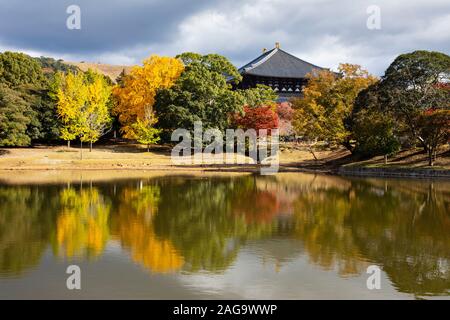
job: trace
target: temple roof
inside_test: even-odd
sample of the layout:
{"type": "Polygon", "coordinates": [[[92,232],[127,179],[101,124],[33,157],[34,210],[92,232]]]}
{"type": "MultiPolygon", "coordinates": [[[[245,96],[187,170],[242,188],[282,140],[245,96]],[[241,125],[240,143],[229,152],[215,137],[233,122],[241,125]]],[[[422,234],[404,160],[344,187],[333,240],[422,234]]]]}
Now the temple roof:
{"type": "Polygon", "coordinates": [[[276,47],[276,48],[265,52],[261,55],[239,69],[239,71],[242,75],[246,74],[251,75],[268,77],[291,78],[305,78],[307,74],[315,70],[320,70],[325,69],[300,59],[276,47]]]}

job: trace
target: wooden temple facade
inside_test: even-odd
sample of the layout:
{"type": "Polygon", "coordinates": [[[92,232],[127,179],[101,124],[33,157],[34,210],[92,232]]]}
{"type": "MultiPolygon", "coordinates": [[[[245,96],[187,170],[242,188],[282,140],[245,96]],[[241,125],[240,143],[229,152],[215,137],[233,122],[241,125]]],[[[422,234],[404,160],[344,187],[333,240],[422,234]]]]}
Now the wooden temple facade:
{"type": "Polygon", "coordinates": [[[308,73],[325,69],[300,59],[280,49],[280,47],[277,42],[275,48],[269,51],[263,50],[263,54],[253,60],[239,69],[243,79],[236,87],[240,89],[254,88],[259,84],[266,85],[272,88],[279,96],[279,101],[287,101],[290,97],[301,96],[303,87],[306,85],[307,81],[306,77],[308,73]]]}

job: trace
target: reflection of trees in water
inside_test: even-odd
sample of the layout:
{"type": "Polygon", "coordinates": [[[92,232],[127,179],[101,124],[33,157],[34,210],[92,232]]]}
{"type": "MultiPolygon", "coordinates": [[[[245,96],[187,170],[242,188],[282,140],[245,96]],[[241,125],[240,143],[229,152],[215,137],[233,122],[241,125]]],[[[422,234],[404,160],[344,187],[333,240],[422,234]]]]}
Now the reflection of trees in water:
{"type": "Polygon", "coordinates": [[[400,189],[387,182],[380,186],[359,180],[353,182],[349,188],[325,188],[311,193],[298,195],[294,217],[295,235],[304,241],[307,252],[312,261],[326,268],[338,267],[340,273],[344,275],[362,272],[364,264],[360,261],[366,260],[380,264],[400,291],[423,295],[428,293],[435,294],[445,294],[450,289],[450,256],[449,199],[443,192],[436,192],[431,188],[420,193],[409,189],[400,189]]]}
{"type": "Polygon", "coordinates": [[[117,213],[113,216],[112,227],[112,231],[115,236],[119,238],[123,246],[129,249],[133,260],[152,272],[159,273],[165,273],[179,270],[183,265],[183,257],[179,255],[169,240],[158,238],[155,233],[153,223],[153,219],[158,209],[159,197],[159,187],[155,185],[147,185],[139,188],[133,187],[126,187],[122,189],[119,195],[119,204],[117,209],[117,213]]]}
{"type": "Polygon", "coordinates": [[[61,190],[59,198],[60,202],[60,211],[57,218],[54,250],[57,255],[62,254],[68,257],[81,256],[94,257],[102,254],[109,237],[109,229],[108,222],[111,208],[110,205],[95,187],[76,189],[71,187],[66,189],[61,190]]]}
{"type": "Polygon", "coordinates": [[[344,224],[349,217],[350,203],[349,194],[338,189],[331,188],[320,191],[299,194],[294,206],[295,210],[292,221],[293,227],[292,227],[293,236],[297,237],[303,241],[305,249],[311,261],[327,269],[337,268],[340,275],[348,275],[360,273],[364,265],[360,260],[355,258],[358,254],[358,249],[355,245],[352,235],[352,231],[344,224]]]}
{"type": "Polygon", "coordinates": [[[33,267],[37,265],[50,239],[50,236],[54,227],[54,209],[56,197],[54,195],[58,192],[54,189],[45,188],[45,191],[38,187],[14,186],[15,187],[1,186],[0,189],[0,274],[5,275],[19,275],[25,270],[33,267]]]}
{"type": "MultiPolygon", "coordinates": [[[[247,176],[243,177],[204,179],[169,178],[149,180],[139,185],[134,181],[119,183],[112,190],[112,185],[65,189],[55,186],[0,186],[0,273],[5,274],[18,274],[25,269],[37,264],[47,245],[52,243],[56,254],[86,257],[97,256],[102,253],[109,237],[117,239],[129,250],[134,261],[153,272],[195,271],[204,270],[215,272],[223,271],[234,262],[240,249],[248,240],[277,239],[299,239],[312,262],[328,269],[336,268],[341,275],[346,276],[364,272],[366,265],[372,263],[381,264],[398,290],[419,295],[432,294],[445,294],[450,289],[450,195],[440,183],[388,180],[328,178],[323,176],[316,178],[293,175],[298,179],[288,177],[274,178],[247,176]]],[[[269,248],[272,241],[258,243],[269,248]]],[[[267,255],[275,255],[274,250],[265,250],[267,255]]]]}
{"type": "Polygon", "coordinates": [[[360,249],[367,258],[381,264],[396,287],[403,292],[413,293],[417,295],[438,294],[448,294],[450,289],[450,213],[449,209],[450,199],[444,193],[435,191],[432,183],[418,192],[412,192],[408,189],[403,189],[401,193],[393,186],[388,184],[383,188],[359,182],[357,192],[359,200],[352,205],[351,214],[352,218],[347,225],[352,228],[355,241],[360,249]]]}
{"type": "Polygon", "coordinates": [[[249,208],[247,204],[254,204],[259,200],[258,196],[248,199],[249,190],[255,191],[255,180],[252,176],[232,179],[192,179],[184,180],[180,183],[168,180],[161,181],[161,203],[154,221],[157,234],[162,238],[169,239],[184,257],[186,262],[185,269],[192,272],[199,270],[222,271],[229,267],[235,259],[241,245],[248,239],[260,238],[272,234],[272,222],[265,219],[254,221],[254,210],[249,208]]]}
{"type": "Polygon", "coordinates": [[[255,188],[254,189],[244,190],[238,195],[242,198],[235,203],[233,210],[234,213],[239,216],[243,216],[247,224],[260,224],[271,223],[279,212],[280,205],[276,194],[266,190],[259,190],[255,188]]]}

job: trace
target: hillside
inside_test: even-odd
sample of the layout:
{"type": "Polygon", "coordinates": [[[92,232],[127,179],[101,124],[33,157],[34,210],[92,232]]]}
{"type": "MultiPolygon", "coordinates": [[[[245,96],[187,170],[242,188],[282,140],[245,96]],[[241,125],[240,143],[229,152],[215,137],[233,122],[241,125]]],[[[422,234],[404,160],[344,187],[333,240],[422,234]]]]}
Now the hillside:
{"type": "Polygon", "coordinates": [[[64,61],[64,63],[77,67],[83,71],[87,71],[89,69],[95,70],[96,71],[107,76],[113,81],[115,81],[122,71],[123,70],[125,69],[126,74],[129,74],[133,66],[115,65],[97,63],[85,62],[74,62],[64,61]]]}

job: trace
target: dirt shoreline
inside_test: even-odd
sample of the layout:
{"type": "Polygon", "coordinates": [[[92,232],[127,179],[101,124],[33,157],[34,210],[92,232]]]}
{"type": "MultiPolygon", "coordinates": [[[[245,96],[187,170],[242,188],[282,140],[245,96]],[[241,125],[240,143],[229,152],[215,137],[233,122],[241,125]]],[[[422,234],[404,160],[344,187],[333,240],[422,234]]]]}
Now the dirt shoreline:
{"type": "MultiPolygon", "coordinates": [[[[0,171],[4,172],[27,171],[41,171],[52,172],[59,171],[140,172],[144,171],[153,172],[183,173],[188,172],[199,174],[208,173],[257,173],[261,171],[262,166],[253,164],[238,164],[231,162],[227,164],[215,164],[206,161],[202,164],[174,165],[171,160],[170,153],[164,149],[157,149],[147,152],[138,146],[132,145],[114,145],[112,146],[99,146],[91,152],[85,150],[81,161],[79,149],[63,147],[51,147],[45,146],[33,148],[6,148],[0,149],[0,171]]],[[[311,153],[305,150],[291,148],[289,149],[281,149],[278,172],[291,172],[342,175],[388,177],[434,178],[436,177],[450,179],[450,162],[449,151],[444,151],[437,162],[435,167],[428,167],[426,161],[426,155],[417,150],[411,150],[400,153],[396,158],[390,159],[389,163],[385,166],[383,157],[374,158],[363,161],[356,161],[348,151],[341,149],[316,152],[317,161],[313,158],[311,153]]],[[[236,159],[241,156],[233,155],[236,159]]]]}
{"type": "MultiPolygon", "coordinates": [[[[198,165],[186,167],[180,166],[131,167],[121,168],[85,168],[81,167],[69,168],[28,168],[24,167],[18,168],[0,168],[0,181],[4,174],[19,172],[39,172],[65,176],[63,172],[79,174],[88,173],[102,173],[107,172],[122,175],[126,172],[129,177],[138,177],[150,175],[160,176],[173,175],[206,176],[252,174],[261,174],[261,167],[247,166],[214,167],[198,165]]],[[[431,169],[382,168],[359,167],[355,168],[347,168],[343,167],[331,168],[315,169],[287,166],[280,166],[279,170],[274,174],[283,173],[295,173],[316,174],[355,177],[389,178],[428,179],[450,180],[450,170],[446,169],[435,170],[431,169]]]]}

